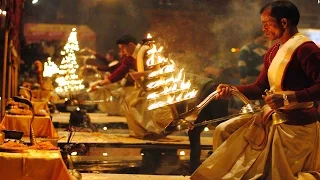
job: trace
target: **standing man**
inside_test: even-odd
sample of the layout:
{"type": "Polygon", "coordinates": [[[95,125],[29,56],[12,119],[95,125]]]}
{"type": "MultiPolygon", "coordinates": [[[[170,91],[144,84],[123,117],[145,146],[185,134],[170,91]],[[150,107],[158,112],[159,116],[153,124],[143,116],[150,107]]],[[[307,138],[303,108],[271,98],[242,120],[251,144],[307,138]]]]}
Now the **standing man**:
{"type": "Polygon", "coordinates": [[[256,80],[262,69],[263,65],[263,59],[268,49],[266,45],[267,41],[266,37],[261,30],[256,32],[253,42],[249,44],[242,47],[240,51],[239,59],[238,63],[240,75],[240,84],[243,85],[252,83],[256,80]]]}
{"type": "Polygon", "coordinates": [[[320,126],[318,121],[319,117],[313,103],[320,100],[320,50],[318,46],[305,36],[298,32],[297,26],[300,18],[300,14],[296,6],[291,1],[272,1],[263,7],[260,12],[262,25],[262,29],[269,39],[278,42],[268,50],[264,60],[264,66],[256,82],[250,85],[233,87],[225,84],[220,84],[217,89],[219,93],[218,98],[229,98],[232,90],[238,90],[250,99],[258,99],[263,97],[266,103],[259,115],[241,116],[222,123],[215,129],[213,137],[214,152],[195,172],[190,178],[199,180],[214,179],[291,179],[315,180],[320,178],[320,126]],[[284,114],[285,118],[279,118],[280,113],[284,114]],[[265,89],[270,92],[265,94],[265,89]]]}
{"type": "MultiPolygon", "coordinates": [[[[212,89],[216,89],[220,83],[229,83],[230,79],[228,71],[228,67],[227,69],[222,66],[222,63],[217,62],[217,63],[207,67],[204,70],[208,78],[202,78],[204,82],[198,92],[196,104],[198,104],[202,101],[209,95],[212,93],[212,89]]],[[[210,102],[207,106],[203,108],[199,114],[194,122],[194,124],[200,123],[204,121],[222,117],[229,115],[228,109],[229,105],[229,101],[226,99],[221,99],[219,100],[214,100],[210,102]]],[[[189,129],[188,133],[190,144],[190,172],[194,172],[201,164],[201,134],[206,126],[200,126],[189,129]]]]}

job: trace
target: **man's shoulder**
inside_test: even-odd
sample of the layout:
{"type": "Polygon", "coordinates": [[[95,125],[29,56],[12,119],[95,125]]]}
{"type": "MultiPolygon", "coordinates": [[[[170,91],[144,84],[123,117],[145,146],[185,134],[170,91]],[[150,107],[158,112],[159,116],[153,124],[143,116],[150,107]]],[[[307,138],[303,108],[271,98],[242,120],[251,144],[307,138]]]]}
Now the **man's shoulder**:
{"type": "Polygon", "coordinates": [[[124,57],[121,61],[121,65],[130,66],[135,66],[136,62],[136,59],[134,57],[130,56],[128,56],[124,57]]]}
{"type": "Polygon", "coordinates": [[[303,43],[299,46],[298,45],[298,49],[301,50],[307,50],[305,49],[314,50],[319,50],[319,47],[312,41],[308,41],[303,43]]]}
{"type": "Polygon", "coordinates": [[[299,57],[300,54],[301,55],[306,55],[317,52],[320,53],[320,48],[312,41],[308,41],[301,44],[301,45],[297,47],[296,51],[299,57]]]}

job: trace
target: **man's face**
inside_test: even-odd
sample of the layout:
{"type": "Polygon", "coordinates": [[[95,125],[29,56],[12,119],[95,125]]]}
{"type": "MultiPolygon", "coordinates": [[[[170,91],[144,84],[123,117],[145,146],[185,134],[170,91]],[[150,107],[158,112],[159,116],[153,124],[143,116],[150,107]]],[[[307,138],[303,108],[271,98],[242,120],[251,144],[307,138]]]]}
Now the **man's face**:
{"type": "Polygon", "coordinates": [[[110,62],[114,60],[114,58],[111,54],[107,53],[106,56],[107,61],[110,62]]]}
{"type": "Polygon", "coordinates": [[[118,54],[119,56],[120,61],[123,57],[125,57],[124,53],[121,51],[120,50],[118,54]]]}
{"type": "Polygon", "coordinates": [[[284,32],[284,28],[277,22],[276,18],[272,17],[271,14],[271,10],[269,9],[267,9],[261,14],[262,30],[265,33],[269,40],[273,41],[274,40],[281,38],[284,32]]]}
{"type": "Polygon", "coordinates": [[[121,52],[126,56],[132,56],[135,49],[135,44],[130,42],[129,44],[118,44],[118,45],[120,52],[121,52]]]}

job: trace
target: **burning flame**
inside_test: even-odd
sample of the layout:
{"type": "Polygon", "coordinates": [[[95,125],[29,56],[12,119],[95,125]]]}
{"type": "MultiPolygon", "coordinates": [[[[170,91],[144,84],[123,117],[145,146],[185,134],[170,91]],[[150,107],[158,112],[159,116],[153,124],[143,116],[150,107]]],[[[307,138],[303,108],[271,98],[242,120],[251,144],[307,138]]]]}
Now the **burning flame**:
{"type": "Polygon", "coordinates": [[[156,77],[156,76],[168,73],[174,72],[175,70],[175,66],[174,64],[171,64],[167,65],[163,67],[158,70],[151,72],[148,76],[149,78],[156,77]]]}
{"type": "Polygon", "coordinates": [[[158,88],[164,86],[165,86],[162,91],[158,92],[154,92],[148,95],[147,99],[151,100],[155,100],[156,102],[150,105],[148,108],[150,110],[154,109],[168,105],[186,100],[191,99],[195,97],[197,93],[197,90],[193,89],[190,90],[191,84],[190,80],[186,81],[185,78],[184,69],[181,69],[179,73],[176,77],[171,76],[170,78],[163,80],[161,79],[157,81],[151,83],[146,86],[151,89],[154,88],[158,88]],[[157,101],[157,99],[167,99],[165,100],[161,100],[157,101]]]}
{"type": "MultiPolygon", "coordinates": [[[[148,100],[153,102],[149,105],[148,110],[150,110],[184,101],[195,98],[198,91],[191,88],[191,84],[190,80],[186,80],[185,77],[184,69],[179,70],[179,73],[174,73],[177,71],[174,61],[162,56],[163,47],[161,45],[158,49],[155,44],[152,44],[150,49],[147,52],[147,56],[148,58],[146,62],[147,69],[152,70],[152,72],[148,76],[148,83],[146,84],[147,90],[155,90],[155,92],[150,93],[147,97],[148,100]],[[157,79],[150,82],[150,79],[157,79]]],[[[147,38],[150,39],[153,37],[149,34],[148,34],[147,38]]]]}
{"type": "Polygon", "coordinates": [[[59,85],[60,86],[55,89],[57,93],[67,92],[72,92],[78,90],[84,89],[85,87],[86,86],[82,85],[83,80],[79,78],[76,72],[79,67],[77,63],[77,61],[76,52],[79,51],[79,44],[77,38],[77,33],[76,28],[73,28],[71,32],[67,42],[64,47],[65,48],[61,51],[61,55],[65,55],[64,56],[61,62],[59,74],[61,75],[60,77],[56,79],[56,81],[59,85]]]}
{"type": "Polygon", "coordinates": [[[152,37],[150,33],[147,34],[147,39],[151,39],[152,37]]]}
{"type": "MultiPolygon", "coordinates": [[[[169,96],[168,96],[166,100],[163,100],[157,101],[149,105],[148,110],[151,110],[162,107],[172,104],[184,101],[196,97],[197,92],[198,91],[194,89],[191,91],[186,93],[184,92],[181,93],[176,96],[177,95],[169,96]]],[[[160,96],[156,95],[158,94],[152,93],[157,96],[157,99],[160,96]]]]}
{"type": "Polygon", "coordinates": [[[162,86],[174,83],[177,83],[182,81],[182,77],[184,76],[184,72],[183,74],[184,69],[181,69],[178,75],[176,76],[178,77],[174,77],[173,74],[170,78],[164,79],[160,79],[156,81],[154,81],[146,85],[148,89],[152,89],[162,87],[162,86]]]}
{"type": "Polygon", "coordinates": [[[157,48],[154,44],[153,47],[149,50],[147,52],[148,56],[149,54],[150,56],[146,62],[146,65],[149,67],[159,64],[168,62],[168,59],[160,55],[161,51],[162,53],[163,47],[161,46],[158,50],[157,48]]]}
{"type": "Polygon", "coordinates": [[[44,68],[43,77],[51,77],[55,74],[58,74],[60,70],[59,69],[57,65],[53,62],[51,61],[51,57],[48,57],[47,60],[48,61],[44,63],[44,68]]]}

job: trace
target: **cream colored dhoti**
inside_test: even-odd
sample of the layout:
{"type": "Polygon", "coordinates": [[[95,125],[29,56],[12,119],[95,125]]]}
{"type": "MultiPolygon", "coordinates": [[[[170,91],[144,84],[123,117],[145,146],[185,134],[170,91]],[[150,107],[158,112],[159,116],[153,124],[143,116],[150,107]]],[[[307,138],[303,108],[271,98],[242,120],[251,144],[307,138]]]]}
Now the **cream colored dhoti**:
{"type": "MultiPolygon", "coordinates": [[[[276,116],[270,116],[272,112],[268,106],[264,106],[263,110],[260,114],[249,117],[238,117],[225,122],[219,125],[214,132],[214,153],[208,158],[203,163],[195,172],[190,179],[199,180],[231,180],[242,179],[246,180],[250,179],[285,180],[303,179],[304,180],[320,180],[320,127],[319,122],[312,123],[307,125],[296,125],[278,124],[272,125],[271,121],[276,121],[276,116]],[[265,122],[261,127],[256,121],[265,122]]],[[[268,69],[268,79],[270,86],[270,90],[274,93],[282,93],[282,83],[286,69],[296,48],[301,44],[310,40],[302,34],[297,33],[281,46],[268,69]]],[[[312,102],[297,103],[297,102],[282,107],[288,109],[300,109],[312,107],[312,102]]]]}
{"type": "MultiPolygon", "coordinates": [[[[198,180],[215,180],[256,179],[289,180],[293,179],[313,180],[320,179],[320,126],[318,122],[302,126],[288,125],[284,124],[272,125],[270,123],[266,126],[268,133],[266,142],[263,148],[260,150],[255,147],[245,138],[249,128],[252,124],[256,116],[242,116],[230,120],[220,124],[216,129],[214,133],[214,153],[208,158],[202,164],[191,177],[191,179],[198,180]]],[[[258,137],[262,134],[258,133],[250,138],[254,141],[258,139],[259,142],[264,140],[258,137]]]]}
{"type": "Polygon", "coordinates": [[[90,100],[97,101],[102,101],[97,103],[97,106],[100,111],[108,114],[111,115],[123,116],[124,112],[122,108],[121,107],[121,103],[123,96],[124,98],[125,92],[124,87],[122,87],[118,84],[117,83],[113,83],[106,86],[105,87],[89,93],[90,100]]]}
{"type": "Polygon", "coordinates": [[[126,94],[125,99],[123,103],[126,117],[129,129],[129,135],[139,138],[143,138],[146,134],[147,135],[151,133],[159,134],[169,125],[172,120],[172,116],[169,107],[164,107],[153,110],[148,110],[149,102],[146,98],[146,95],[142,93],[140,89],[133,89],[130,94],[126,94]]]}

